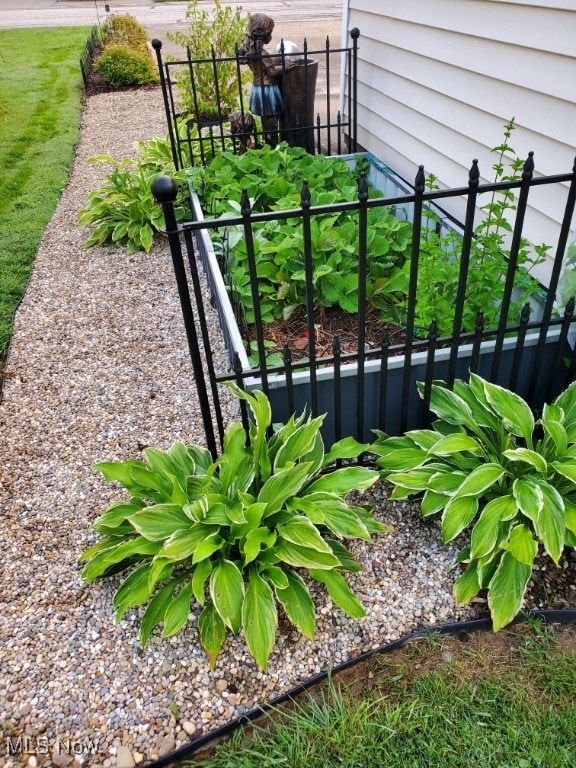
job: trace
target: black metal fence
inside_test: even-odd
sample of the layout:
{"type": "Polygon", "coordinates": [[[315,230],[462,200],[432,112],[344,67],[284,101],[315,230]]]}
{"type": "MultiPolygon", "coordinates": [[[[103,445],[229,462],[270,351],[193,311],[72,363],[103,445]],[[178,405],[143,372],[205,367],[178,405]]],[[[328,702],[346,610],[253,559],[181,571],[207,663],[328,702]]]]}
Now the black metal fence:
{"type": "MultiPolygon", "coordinates": [[[[249,112],[247,105],[250,86],[246,79],[247,68],[242,64],[238,53],[233,57],[217,57],[213,50],[209,59],[195,58],[188,47],[185,58],[165,61],[162,56],[162,42],[154,38],[152,45],[156,51],[174,163],[177,169],[209,160],[217,152],[228,148],[238,153],[269,140],[269,129],[249,112]],[[210,107],[207,111],[205,90],[209,87],[210,107]]],[[[310,50],[305,39],[301,52],[292,52],[282,44],[277,56],[280,86],[284,102],[284,110],[279,116],[277,139],[304,148],[311,153],[342,154],[344,149],[354,152],[357,146],[356,112],[358,29],[352,29],[350,46],[333,48],[327,36],[324,49],[310,50]],[[343,113],[333,95],[341,92],[345,95],[345,108],[343,113]]]]}
{"type": "Polygon", "coordinates": [[[275,421],[283,421],[292,413],[306,407],[314,414],[328,413],[323,432],[327,444],[348,435],[369,441],[375,428],[393,435],[429,423],[426,401],[432,381],[439,378],[451,383],[473,371],[524,396],[535,409],[576,377],[576,354],[567,342],[574,311],[574,300],[569,300],[562,314],[555,312],[555,299],[575,207],[576,195],[576,164],[570,173],[535,178],[531,154],[519,180],[480,185],[477,164],[472,164],[467,187],[426,192],[423,168],[419,169],[413,189],[406,194],[372,198],[368,193],[365,175],[360,176],[357,201],[325,206],[311,204],[308,187],[304,184],[299,209],[253,214],[246,194],[241,201],[241,216],[225,220],[226,227],[241,226],[246,247],[254,313],[250,342],[257,355],[252,367],[247,361],[245,343],[238,328],[210,246],[210,233],[223,227],[223,220],[201,220],[177,225],[174,215],[175,184],[167,177],[160,177],[152,187],[163,209],[209,448],[215,454],[223,433],[218,384],[230,379],[247,389],[261,388],[271,399],[275,421]],[[301,262],[305,275],[306,360],[298,360],[298,352],[288,340],[281,351],[282,361],[268,362],[267,329],[260,314],[260,280],[254,245],[256,229],[266,223],[296,220],[302,232],[301,262]],[[313,267],[313,221],[345,211],[354,213],[358,310],[354,317],[355,349],[343,351],[338,336],[334,336],[330,355],[317,354],[316,295],[313,267]],[[410,233],[407,267],[409,272],[401,341],[392,341],[390,326],[383,329],[379,344],[367,344],[366,326],[371,277],[368,268],[371,210],[409,211],[410,233]],[[470,300],[471,254],[476,246],[478,205],[488,196],[513,190],[517,197],[509,244],[502,256],[503,286],[496,315],[488,324],[479,311],[472,328],[463,329],[463,318],[470,300]],[[431,220],[438,230],[440,215],[431,215],[431,208],[450,198],[466,198],[466,214],[456,246],[446,253],[446,259],[457,264],[458,276],[452,300],[449,332],[439,336],[438,323],[433,321],[424,339],[416,323],[424,255],[423,246],[431,220]],[[566,202],[547,286],[538,288],[539,317],[531,319],[534,309],[527,301],[517,317],[510,318],[520,254],[526,245],[523,233],[531,189],[558,186],[566,192],[566,202]],[[203,262],[233,362],[230,371],[214,370],[204,303],[197,263],[203,262]],[[426,383],[423,401],[417,395],[416,380],[426,383]]]}
{"type": "Polygon", "coordinates": [[[106,33],[99,24],[92,27],[80,58],[80,64],[84,85],[86,88],[91,73],[95,56],[101,46],[102,40],[106,33]]]}

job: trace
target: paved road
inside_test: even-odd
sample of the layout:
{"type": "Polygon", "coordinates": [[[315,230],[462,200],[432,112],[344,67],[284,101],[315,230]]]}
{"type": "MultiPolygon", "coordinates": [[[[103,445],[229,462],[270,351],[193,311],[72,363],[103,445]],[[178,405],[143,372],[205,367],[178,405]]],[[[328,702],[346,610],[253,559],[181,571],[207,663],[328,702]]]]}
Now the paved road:
{"type": "MultiPolygon", "coordinates": [[[[20,28],[89,25],[96,23],[106,17],[105,0],[0,0],[0,28],[20,28]]],[[[342,0],[293,0],[281,2],[277,0],[246,0],[242,2],[230,0],[229,5],[241,5],[245,12],[268,12],[275,20],[277,24],[295,21],[316,22],[340,22],[342,15],[342,0]]],[[[186,2],[153,3],[149,0],[111,0],[107,3],[112,13],[129,13],[134,16],[146,27],[171,27],[185,24],[186,2]]],[[[210,6],[210,0],[205,3],[210,6]]]]}

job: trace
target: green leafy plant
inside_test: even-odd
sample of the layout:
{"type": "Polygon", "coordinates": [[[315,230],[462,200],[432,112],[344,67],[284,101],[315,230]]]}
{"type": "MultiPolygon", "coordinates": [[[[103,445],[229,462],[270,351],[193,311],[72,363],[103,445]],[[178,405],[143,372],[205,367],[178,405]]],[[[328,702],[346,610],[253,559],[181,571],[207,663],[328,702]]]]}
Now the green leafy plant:
{"type": "Polygon", "coordinates": [[[159,81],[158,71],[147,46],[147,38],[145,30],[134,17],[128,14],[112,14],[109,20],[108,27],[108,37],[104,40],[102,53],[95,61],[94,67],[105,79],[111,87],[118,88],[155,83],[159,81]]]}
{"type": "Polygon", "coordinates": [[[202,447],[177,443],[168,451],[146,448],[145,461],[107,462],[96,465],[106,479],[120,482],[130,494],[130,500],[115,503],[92,527],[105,537],[83,554],[85,579],[90,582],[99,577],[127,569],[131,570],[113,598],[118,621],[131,607],[148,603],[139,628],[141,641],[145,645],[154,627],[163,622],[163,637],[174,635],[188,622],[193,602],[203,607],[197,618],[201,642],[214,668],[228,631],[243,632],[249,649],[259,666],[265,670],[275,639],[278,602],[288,618],[305,636],[314,637],[315,624],[314,604],[300,570],[326,586],[333,602],[354,618],[361,618],[365,612],[341,573],[360,569],[342,540],[349,538],[369,538],[388,529],[373,518],[371,507],[349,505],[343,497],[351,490],[364,490],[378,480],[378,472],[354,464],[323,474],[336,459],[354,459],[368,447],[348,438],[340,442],[325,454],[320,428],[323,418],[294,417],[270,436],[271,416],[270,403],[262,392],[246,393],[233,384],[228,386],[251,407],[254,420],[247,435],[241,423],[235,422],[226,429],[222,455],[215,459],[202,447]]]}
{"type": "Polygon", "coordinates": [[[251,81],[250,71],[241,70],[239,74],[235,57],[236,49],[246,31],[249,15],[242,12],[242,6],[233,7],[225,4],[220,0],[214,0],[211,10],[203,8],[198,0],[190,0],[186,12],[188,32],[167,33],[167,38],[188,51],[192,62],[193,81],[188,63],[176,75],[177,92],[183,109],[193,119],[198,121],[225,118],[239,107],[239,88],[251,81]],[[218,103],[216,97],[215,69],[217,80],[218,103]]]}
{"type": "Polygon", "coordinates": [[[393,486],[392,499],[420,496],[423,516],[442,513],[442,537],[445,542],[452,541],[470,527],[470,543],[460,551],[457,561],[468,565],[455,583],[455,595],[460,602],[467,602],[482,590],[486,590],[495,631],[509,623],[520,610],[535,559],[541,547],[557,564],[565,546],[576,547],[576,382],[550,404],[546,404],[540,419],[536,420],[526,402],[516,394],[471,374],[469,383],[457,380],[452,391],[440,382],[432,383],[429,408],[440,417],[431,430],[413,430],[400,437],[380,437],[373,446],[382,473],[393,486]]]}
{"type": "Polygon", "coordinates": [[[95,68],[113,88],[117,88],[154,83],[159,81],[158,73],[148,51],[122,43],[106,45],[105,49],[95,62],[95,68]]]}
{"type": "MultiPolygon", "coordinates": [[[[505,189],[494,191],[489,202],[481,207],[481,220],[476,227],[471,245],[462,330],[473,331],[478,311],[483,313],[486,327],[494,327],[498,320],[505,288],[505,281],[510,252],[506,237],[512,228],[508,217],[516,210],[514,191],[505,189]]],[[[441,222],[439,215],[428,206],[424,211],[424,224],[420,244],[418,285],[415,323],[426,336],[432,322],[436,321],[440,335],[452,334],[454,319],[454,298],[457,293],[460,265],[459,255],[462,244],[461,235],[451,228],[441,232],[438,226],[441,222]]],[[[525,302],[532,296],[541,292],[538,282],[530,275],[530,270],[545,259],[550,246],[545,244],[532,245],[522,237],[518,253],[513,298],[508,315],[509,321],[516,321],[525,302]]],[[[523,160],[517,156],[509,141],[516,124],[513,117],[504,127],[504,138],[501,144],[491,149],[497,156],[493,165],[494,183],[519,180],[523,166],[523,160]]],[[[399,295],[400,318],[405,311],[410,275],[410,264],[408,260],[390,282],[389,288],[399,295]]],[[[427,188],[438,189],[435,175],[431,173],[427,179],[427,188]]]]}
{"type": "MultiPolygon", "coordinates": [[[[308,154],[305,150],[282,144],[275,148],[267,146],[238,155],[224,151],[204,168],[194,168],[190,174],[191,183],[198,191],[206,209],[214,216],[239,215],[242,191],[246,189],[255,212],[299,208],[303,179],[309,179],[309,189],[313,205],[325,205],[358,199],[357,180],[346,162],[339,158],[308,154]],[[262,178],[270,179],[263,185],[262,178]]],[[[259,304],[263,322],[289,318],[295,308],[305,303],[304,238],[300,219],[293,218],[282,221],[271,221],[254,227],[254,245],[259,281],[259,304]]],[[[315,307],[339,307],[350,313],[358,312],[357,243],[358,225],[354,215],[345,212],[313,217],[311,223],[314,296],[315,307]]],[[[394,269],[408,257],[411,225],[397,218],[388,206],[368,210],[368,299],[375,307],[387,309],[388,303],[387,285],[394,269]]],[[[242,305],[249,323],[254,322],[253,298],[249,279],[248,256],[242,227],[226,230],[225,248],[220,249],[222,271],[231,277],[232,289],[242,305]]],[[[368,193],[373,197],[381,195],[375,189],[368,193]]]]}
{"type": "MultiPolygon", "coordinates": [[[[152,245],[154,233],[164,225],[162,208],[154,199],[151,189],[152,182],[160,174],[170,174],[178,184],[185,180],[184,172],[175,173],[168,140],[156,139],[147,142],[137,142],[135,146],[139,150],[140,159],[126,158],[117,160],[109,155],[102,155],[90,158],[89,162],[99,162],[110,163],[113,167],[103,186],[89,193],[89,203],[79,212],[79,224],[84,225],[93,225],[94,229],[86,241],[86,246],[113,244],[125,246],[130,254],[142,250],[149,252],[152,245]]],[[[178,202],[175,211],[178,219],[183,219],[187,213],[184,202],[178,202]]]]}

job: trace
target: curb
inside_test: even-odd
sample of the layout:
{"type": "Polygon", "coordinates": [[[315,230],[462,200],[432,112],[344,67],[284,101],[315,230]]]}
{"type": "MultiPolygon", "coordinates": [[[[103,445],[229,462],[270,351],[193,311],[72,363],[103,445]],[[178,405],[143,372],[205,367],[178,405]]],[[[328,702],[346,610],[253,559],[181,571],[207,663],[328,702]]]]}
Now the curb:
{"type": "MultiPolygon", "coordinates": [[[[468,621],[425,627],[401,638],[363,653],[327,671],[318,674],[284,694],[201,737],[193,740],[164,756],[144,764],[143,768],[166,768],[172,765],[178,765],[182,760],[190,758],[198,751],[209,747],[270,711],[292,700],[313,686],[380,653],[389,653],[416,639],[423,638],[430,634],[451,635],[464,635],[475,632],[491,631],[492,623],[490,619],[477,619],[468,621]]],[[[539,618],[548,624],[558,624],[569,625],[576,624],[576,608],[559,610],[537,610],[523,611],[507,626],[510,627],[534,618],[539,618]]]]}

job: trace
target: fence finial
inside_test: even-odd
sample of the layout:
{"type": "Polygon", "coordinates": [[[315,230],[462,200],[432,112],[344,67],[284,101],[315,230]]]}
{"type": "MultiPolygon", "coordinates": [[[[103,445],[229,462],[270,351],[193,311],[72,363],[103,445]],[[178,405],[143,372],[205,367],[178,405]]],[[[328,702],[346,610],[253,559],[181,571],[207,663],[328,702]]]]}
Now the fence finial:
{"type": "Polygon", "coordinates": [[[161,40],[157,38],[152,38],[151,43],[152,47],[157,51],[159,51],[162,47],[162,42],[161,40]]]}
{"type": "Polygon", "coordinates": [[[525,180],[531,179],[532,177],[535,166],[533,158],[535,152],[530,151],[526,160],[523,167],[522,179],[525,180]]]}
{"type": "Polygon", "coordinates": [[[170,176],[164,175],[159,175],[152,183],[151,190],[157,202],[163,204],[172,203],[176,200],[178,189],[176,182],[170,176]]]}
{"type": "Polygon", "coordinates": [[[420,165],[415,179],[415,192],[422,194],[425,189],[425,180],[424,165],[420,165]]]}
{"type": "Polygon", "coordinates": [[[475,159],[472,161],[472,165],[469,172],[469,187],[477,187],[479,183],[480,173],[478,165],[478,161],[479,160],[475,159]]]}

